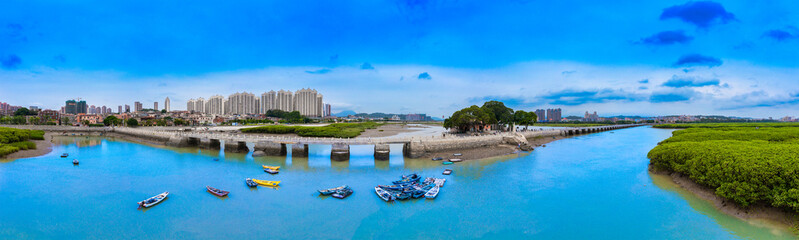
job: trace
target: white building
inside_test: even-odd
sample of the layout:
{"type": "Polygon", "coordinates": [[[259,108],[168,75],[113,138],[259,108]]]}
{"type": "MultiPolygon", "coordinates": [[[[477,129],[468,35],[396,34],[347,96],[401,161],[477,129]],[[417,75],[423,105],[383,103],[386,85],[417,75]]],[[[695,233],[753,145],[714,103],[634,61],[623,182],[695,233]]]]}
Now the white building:
{"type": "Polygon", "coordinates": [[[171,110],[171,103],[169,98],[167,96],[164,102],[164,107],[165,107],[164,109],[168,112],[172,111],[171,110]]]}

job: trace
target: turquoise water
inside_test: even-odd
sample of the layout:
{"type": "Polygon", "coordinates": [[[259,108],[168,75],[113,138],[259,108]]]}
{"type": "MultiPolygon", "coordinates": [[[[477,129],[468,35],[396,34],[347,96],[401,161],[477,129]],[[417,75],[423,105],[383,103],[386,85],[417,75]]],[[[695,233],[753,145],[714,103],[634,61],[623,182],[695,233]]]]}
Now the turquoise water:
{"type": "Polygon", "coordinates": [[[659,178],[648,174],[646,153],[660,141],[670,136],[669,130],[641,127],[574,137],[553,142],[528,154],[448,165],[454,171],[436,200],[422,199],[389,203],[383,202],[372,192],[375,184],[386,184],[404,174],[416,172],[426,176],[442,177],[441,172],[445,167],[429,160],[405,160],[401,154],[401,146],[392,146],[391,161],[374,161],[371,146],[353,146],[351,160],[347,162],[330,162],[330,146],[311,146],[309,158],[276,157],[254,158],[248,155],[149,146],[111,139],[89,138],[58,138],[54,151],[45,156],[0,163],[0,239],[351,239],[466,239],[470,238],[519,239],[754,239],[794,238],[785,229],[766,224],[742,221],[720,213],[709,204],[659,178]],[[317,189],[342,185],[349,184],[356,192],[345,200],[318,196],[317,189]],[[137,210],[136,202],[165,191],[172,193],[167,200],[151,209],[137,210]],[[250,189],[243,182],[246,177],[282,181],[280,189],[264,188],[250,189]],[[207,184],[231,192],[228,198],[218,198],[204,191],[207,184]],[[269,175],[261,170],[260,164],[284,165],[280,175],[269,175]],[[70,164],[75,157],[82,163],[78,166],[70,164]],[[71,156],[65,159],[58,157],[64,151],[71,156]]]}

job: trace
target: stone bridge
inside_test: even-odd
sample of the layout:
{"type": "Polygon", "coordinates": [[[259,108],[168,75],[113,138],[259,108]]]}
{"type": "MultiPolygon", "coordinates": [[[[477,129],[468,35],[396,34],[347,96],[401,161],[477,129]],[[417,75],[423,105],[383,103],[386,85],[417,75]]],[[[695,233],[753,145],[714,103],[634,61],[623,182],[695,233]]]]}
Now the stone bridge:
{"type": "Polygon", "coordinates": [[[529,138],[557,136],[567,136],[592,133],[639,126],[645,124],[630,124],[628,125],[616,125],[529,130],[517,132],[507,132],[474,136],[458,136],[454,135],[436,136],[391,137],[368,138],[364,137],[348,138],[332,138],[281,136],[274,136],[258,134],[230,133],[210,131],[185,131],[185,129],[148,127],[133,128],[119,127],[114,128],[104,127],[39,126],[29,125],[12,125],[8,127],[42,130],[56,132],[113,132],[165,143],[166,145],[176,147],[196,147],[208,149],[223,149],[227,152],[250,152],[247,143],[254,143],[254,156],[268,155],[273,156],[286,156],[290,147],[292,156],[304,157],[308,156],[308,144],[332,145],[331,156],[332,160],[348,160],[350,153],[349,145],[374,145],[376,159],[387,160],[390,152],[389,144],[403,144],[403,155],[412,158],[419,158],[434,152],[463,149],[467,149],[506,144],[525,146],[529,138]]]}

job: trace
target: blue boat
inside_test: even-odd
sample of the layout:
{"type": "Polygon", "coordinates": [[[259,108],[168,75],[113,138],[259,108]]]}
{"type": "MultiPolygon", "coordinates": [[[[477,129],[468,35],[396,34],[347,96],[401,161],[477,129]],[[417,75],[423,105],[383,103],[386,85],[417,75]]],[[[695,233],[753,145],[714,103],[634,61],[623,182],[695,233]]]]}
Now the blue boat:
{"type": "Polygon", "coordinates": [[[383,189],[378,186],[379,187],[375,187],[375,191],[378,196],[386,202],[394,200],[394,196],[389,192],[384,189],[383,189]]]}
{"type": "Polygon", "coordinates": [[[63,153],[61,156],[61,158],[65,158],[69,156],[69,154],[67,153],[63,153]]]}
{"type": "Polygon", "coordinates": [[[347,197],[353,193],[353,190],[347,187],[348,188],[346,188],[339,190],[332,194],[332,196],[336,198],[343,199],[347,197]]]}
{"type": "Polygon", "coordinates": [[[346,185],[345,185],[334,188],[318,190],[319,193],[323,195],[330,195],[335,193],[338,191],[345,189],[349,189],[350,188],[346,185]]]}
{"type": "Polygon", "coordinates": [[[246,177],[245,182],[248,185],[246,186],[253,187],[257,187],[258,184],[254,182],[251,178],[247,178],[246,177]]]}

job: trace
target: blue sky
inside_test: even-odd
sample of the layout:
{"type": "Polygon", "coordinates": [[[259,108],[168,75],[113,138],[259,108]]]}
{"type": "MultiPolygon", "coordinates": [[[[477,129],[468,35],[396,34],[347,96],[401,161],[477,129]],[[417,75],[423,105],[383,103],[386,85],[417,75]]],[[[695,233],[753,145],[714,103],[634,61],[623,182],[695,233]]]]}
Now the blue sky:
{"type": "Polygon", "coordinates": [[[141,1],[122,3],[115,1],[3,1],[0,5],[0,102],[58,108],[66,99],[80,97],[92,104],[114,106],[142,101],[146,106],[170,96],[176,109],[185,108],[186,99],[245,91],[260,93],[273,89],[317,88],[336,111],[423,113],[444,117],[457,109],[496,98],[518,109],[561,107],[567,115],[597,110],[601,115],[631,114],[648,115],[687,114],[716,114],[761,117],[798,116],[799,96],[799,1],[771,1],[767,4],[750,1],[444,1],[396,1],[141,1]]]}

